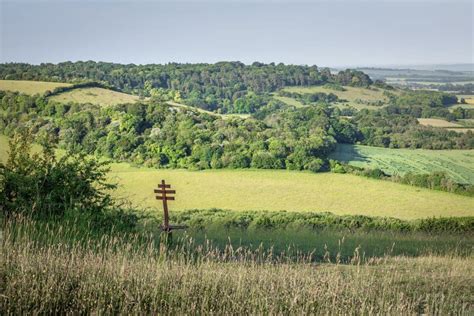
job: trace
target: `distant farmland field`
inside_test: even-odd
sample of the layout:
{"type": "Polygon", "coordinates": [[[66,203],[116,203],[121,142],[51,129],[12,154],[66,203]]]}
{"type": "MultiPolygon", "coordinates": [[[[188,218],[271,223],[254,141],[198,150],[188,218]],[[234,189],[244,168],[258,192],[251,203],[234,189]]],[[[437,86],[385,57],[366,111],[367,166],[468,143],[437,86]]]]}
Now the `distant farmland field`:
{"type": "Polygon", "coordinates": [[[428,173],[436,171],[441,171],[445,172],[458,182],[474,184],[474,150],[426,150],[418,149],[414,150],[406,149],[394,149],[355,145],[340,144],[331,156],[332,158],[360,167],[379,168],[390,174],[398,174],[402,175],[408,172],[423,173],[428,173]]]}
{"type": "Polygon", "coordinates": [[[428,118],[417,118],[418,122],[422,125],[427,126],[439,127],[444,128],[449,128],[462,127],[462,125],[447,121],[442,119],[428,118]]]}
{"type": "MultiPolygon", "coordinates": [[[[327,94],[332,93],[338,96],[338,98],[345,101],[336,103],[339,105],[347,104],[354,107],[358,109],[369,108],[379,108],[379,107],[367,104],[363,104],[366,102],[370,103],[371,102],[379,101],[385,102],[389,99],[383,94],[385,90],[381,89],[372,89],[344,86],[345,91],[340,91],[332,89],[328,87],[322,86],[313,86],[309,87],[287,87],[283,89],[288,92],[307,93],[315,93],[322,92],[327,94]]],[[[286,103],[288,103],[286,99],[281,99],[281,97],[274,96],[277,98],[286,103]]],[[[392,91],[392,93],[399,93],[396,91],[392,91]]]]}
{"type": "Polygon", "coordinates": [[[467,104],[474,105],[474,95],[457,95],[458,99],[459,99],[463,98],[467,104]]]}
{"type": "Polygon", "coordinates": [[[453,131],[461,133],[465,133],[469,131],[474,131],[473,124],[472,120],[460,120],[456,123],[447,121],[442,119],[426,118],[419,118],[418,121],[421,125],[428,126],[444,128],[447,130],[453,131]]]}
{"type": "Polygon", "coordinates": [[[19,92],[31,95],[38,94],[42,94],[47,91],[51,91],[58,87],[70,86],[72,84],[65,83],[49,82],[33,81],[11,80],[0,80],[0,90],[7,91],[19,92]]]}
{"type": "Polygon", "coordinates": [[[98,105],[107,106],[126,103],[133,103],[138,101],[140,97],[132,95],[115,91],[102,88],[79,88],[56,95],[51,97],[51,99],[60,102],[89,103],[98,105]]]}

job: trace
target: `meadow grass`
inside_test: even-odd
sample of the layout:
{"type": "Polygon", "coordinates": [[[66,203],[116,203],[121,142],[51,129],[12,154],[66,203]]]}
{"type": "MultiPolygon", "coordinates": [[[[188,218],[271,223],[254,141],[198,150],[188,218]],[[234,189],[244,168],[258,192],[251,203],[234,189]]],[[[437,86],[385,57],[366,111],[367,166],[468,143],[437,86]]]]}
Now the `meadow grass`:
{"type": "Polygon", "coordinates": [[[47,91],[51,91],[58,87],[66,87],[72,85],[67,83],[49,82],[36,81],[16,80],[0,80],[0,90],[17,92],[24,93],[29,95],[42,94],[47,91]]]}
{"type": "Polygon", "coordinates": [[[474,150],[451,150],[395,149],[358,145],[338,144],[335,152],[331,154],[331,158],[359,167],[368,168],[380,168],[385,172],[392,175],[396,174],[403,175],[408,172],[419,173],[445,172],[456,181],[462,183],[474,184],[474,150]]]}
{"type": "Polygon", "coordinates": [[[78,88],[50,97],[50,99],[60,102],[88,103],[104,106],[108,106],[126,103],[134,103],[138,101],[140,97],[132,95],[111,90],[102,88],[78,88]]]}
{"type": "Polygon", "coordinates": [[[230,170],[214,170],[198,171],[140,168],[121,163],[112,165],[110,180],[119,183],[119,188],[116,195],[129,200],[137,207],[143,208],[148,207],[155,208],[159,205],[154,196],[153,190],[163,178],[177,190],[176,200],[170,203],[171,210],[202,209],[216,208],[234,210],[263,210],[276,211],[280,210],[303,211],[328,211],[339,215],[354,214],[373,216],[386,216],[404,219],[412,219],[439,216],[474,216],[474,198],[405,185],[348,174],[315,173],[279,170],[254,170],[250,169],[230,170]]]}
{"type": "MultiPolygon", "coordinates": [[[[126,163],[112,163],[109,179],[120,186],[113,195],[130,201],[134,207],[155,209],[160,205],[155,199],[153,190],[163,178],[177,190],[177,200],[169,203],[172,210],[204,209],[215,208],[239,211],[254,210],[280,211],[281,210],[331,212],[339,215],[356,214],[372,216],[385,216],[406,219],[412,219],[439,216],[474,216],[473,198],[449,193],[421,188],[348,174],[316,173],[280,170],[231,169],[198,171],[174,169],[158,169],[132,166],[126,163]]],[[[474,173],[472,169],[473,151],[435,151],[440,156],[432,156],[432,168],[438,165],[447,171],[454,170],[460,180],[473,181],[474,173]]],[[[419,172],[425,172],[429,161],[425,156],[404,158],[408,154],[413,154],[418,151],[402,150],[399,158],[394,159],[396,152],[391,152],[383,159],[367,160],[368,166],[379,166],[386,170],[407,168],[419,172]],[[418,160],[418,166],[414,164],[418,160]]],[[[0,135],[0,161],[6,161],[8,146],[8,138],[0,135]]],[[[346,153],[340,159],[353,159],[356,164],[360,163],[349,152],[339,149],[338,153],[346,153]]],[[[366,150],[381,150],[383,154],[388,149],[357,146],[366,150]]]]}
{"type": "Polygon", "coordinates": [[[104,235],[98,239],[85,237],[80,244],[60,241],[75,232],[75,227],[38,225],[29,221],[7,222],[3,225],[0,262],[0,313],[5,314],[90,314],[226,314],[324,314],[339,315],[356,314],[469,314],[473,312],[474,264],[473,256],[437,255],[429,254],[417,257],[396,256],[364,257],[359,247],[355,247],[349,260],[344,263],[326,256],[315,262],[311,254],[300,254],[295,257],[264,248],[250,249],[229,244],[220,250],[208,242],[196,245],[192,239],[185,239],[174,245],[158,243],[151,237],[146,241],[132,236],[104,235]],[[42,243],[39,234],[51,239],[42,243]]]}
{"type": "MultiPolygon", "coordinates": [[[[382,94],[386,90],[378,88],[376,89],[371,89],[356,87],[344,86],[345,91],[340,91],[329,88],[331,87],[319,86],[311,86],[309,87],[287,87],[283,89],[284,91],[300,93],[302,94],[307,93],[317,93],[322,92],[327,94],[332,93],[338,96],[338,98],[345,101],[335,103],[338,107],[346,104],[354,107],[357,109],[362,109],[366,108],[371,109],[376,109],[381,107],[365,104],[361,104],[358,100],[370,102],[378,101],[387,102],[388,98],[382,94]]],[[[393,93],[399,93],[395,90],[389,92],[393,93]]],[[[287,103],[285,99],[280,100],[287,103]]]]}

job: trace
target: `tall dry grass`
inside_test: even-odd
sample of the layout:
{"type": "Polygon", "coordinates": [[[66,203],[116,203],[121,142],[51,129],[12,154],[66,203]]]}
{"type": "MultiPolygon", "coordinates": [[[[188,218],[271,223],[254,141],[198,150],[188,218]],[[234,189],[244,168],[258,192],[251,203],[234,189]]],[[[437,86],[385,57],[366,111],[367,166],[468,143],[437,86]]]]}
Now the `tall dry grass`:
{"type": "Polygon", "coordinates": [[[165,314],[387,314],[405,315],[417,313],[436,314],[469,314],[474,312],[473,257],[426,256],[414,258],[388,256],[363,260],[356,248],[350,264],[314,263],[310,255],[302,255],[296,258],[262,249],[250,250],[229,246],[219,250],[210,244],[195,245],[192,240],[183,241],[174,247],[156,244],[153,238],[105,236],[100,238],[86,237],[76,242],[69,242],[76,233],[72,227],[60,228],[23,221],[6,224],[3,229],[0,268],[0,314],[104,313],[165,314]]]}

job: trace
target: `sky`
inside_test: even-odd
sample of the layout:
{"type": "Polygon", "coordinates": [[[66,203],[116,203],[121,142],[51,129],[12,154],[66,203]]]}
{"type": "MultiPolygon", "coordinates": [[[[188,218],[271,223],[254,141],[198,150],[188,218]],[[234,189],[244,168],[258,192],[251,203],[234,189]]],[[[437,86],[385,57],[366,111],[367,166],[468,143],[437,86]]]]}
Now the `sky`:
{"type": "Polygon", "coordinates": [[[109,0],[83,1],[28,1],[24,0],[10,1],[0,0],[0,62],[24,62],[33,63],[89,60],[140,64],[178,62],[214,62],[228,60],[250,63],[254,61],[327,66],[375,66],[409,64],[433,64],[472,63],[474,58],[473,19],[473,0],[345,0],[287,1],[272,0],[170,1],[113,1],[109,0]]]}

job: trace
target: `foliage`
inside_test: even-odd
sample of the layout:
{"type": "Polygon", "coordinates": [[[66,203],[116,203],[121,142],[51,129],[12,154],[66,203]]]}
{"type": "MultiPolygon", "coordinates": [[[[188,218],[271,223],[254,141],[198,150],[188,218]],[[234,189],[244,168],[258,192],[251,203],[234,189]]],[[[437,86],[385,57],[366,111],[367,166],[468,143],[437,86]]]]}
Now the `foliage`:
{"type": "Polygon", "coordinates": [[[372,84],[372,81],[368,75],[363,73],[364,72],[357,70],[347,69],[343,71],[340,71],[335,77],[335,81],[339,84],[345,86],[366,87],[372,84]]]}
{"type": "Polygon", "coordinates": [[[336,215],[328,212],[322,213],[313,212],[259,211],[250,211],[240,212],[215,209],[209,210],[190,210],[174,213],[171,218],[178,223],[188,225],[194,229],[204,229],[212,227],[222,227],[228,229],[235,228],[244,230],[249,229],[259,229],[280,230],[291,229],[295,230],[302,229],[310,229],[318,232],[322,230],[332,230],[341,232],[348,231],[352,232],[359,231],[372,232],[376,231],[397,232],[420,232],[431,233],[474,234],[474,217],[448,217],[419,219],[410,221],[387,217],[374,217],[359,215],[336,215]]]}
{"type": "Polygon", "coordinates": [[[103,83],[129,93],[137,94],[141,96],[151,96],[156,95],[157,90],[162,89],[178,91],[183,102],[207,110],[217,110],[223,113],[252,113],[262,106],[262,99],[269,93],[286,86],[304,86],[328,83],[348,84],[355,86],[367,86],[371,82],[368,76],[359,71],[348,70],[333,76],[329,69],[320,69],[316,66],[301,66],[278,64],[269,64],[255,63],[248,65],[238,62],[221,62],[214,64],[182,64],[172,63],[164,65],[126,65],[90,61],[84,62],[33,65],[18,63],[0,64],[0,79],[14,79],[74,82],[92,81],[103,83]]]}
{"type": "Polygon", "coordinates": [[[100,213],[112,205],[111,197],[108,191],[115,188],[115,185],[106,182],[106,173],[108,169],[105,162],[100,162],[81,154],[68,153],[58,159],[55,154],[53,140],[49,138],[43,139],[43,150],[39,153],[31,153],[32,138],[26,132],[14,135],[10,142],[10,150],[7,164],[0,164],[0,183],[1,193],[0,206],[4,216],[11,216],[16,213],[21,213],[39,217],[63,216],[67,210],[78,210],[82,212],[100,213]]]}
{"type": "Polygon", "coordinates": [[[214,168],[249,168],[252,164],[257,168],[268,168],[270,164],[262,162],[262,152],[269,152],[270,143],[283,143],[285,148],[274,154],[270,152],[274,160],[270,165],[276,168],[319,170],[334,147],[336,140],[352,142],[356,139],[356,128],[348,122],[341,122],[333,110],[323,105],[295,110],[277,107],[276,112],[260,113],[261,120],[222,117],[194,111],[183,107],[179,108],[158,102],[126,104],[103,108],[93,105],[83,105],[58,103],[43,97],[36,98],[14,93],[0,93],[1,101],[0,132],[9,135],[23,126],[30,126],[35,134],[44,130],[53,131],[59,140],[60,147],[89,154],[95,154],[118,160],[158,167],[201,169],[214,168]]]}
{"type": "Polygon", "coordinates": [[[338,97],[334,94],[332,93],[327,94],[323,92],[309,93],[303,93],[303,94],[296,92],[289,92],[284,90],[280,90],[278,94],[280,96],[287,97],[295,99],[305,105],[308,105],[313,103],[320,102],[329,103],[338,101],[338,97]]]}
{"type": "Polygon", "coordinates": [[[474,140],[473,133],[469,131],[463,134],[439,128],[420,125],[417,120],[418,115],[414,115],[409,111],[405,111],[401,108],[396,106],[389,106],[376,111],[362,110],[357,113],[353,120],[359,129],[362,137],[360,139],[362,144],[371,146],[395,148],[402,148],[447,149],[474,149],[474,140]]]}
{"type": "Polygon", "coordinates": [[[419,105],[429,107],[441,107],[456,104],[458,100],[456,96],[451,94],[441,92],[431,91],[414,91],[406,90],[404,93],[396,98],[396,105],[403,106],[414,106],[419,105]]]}

